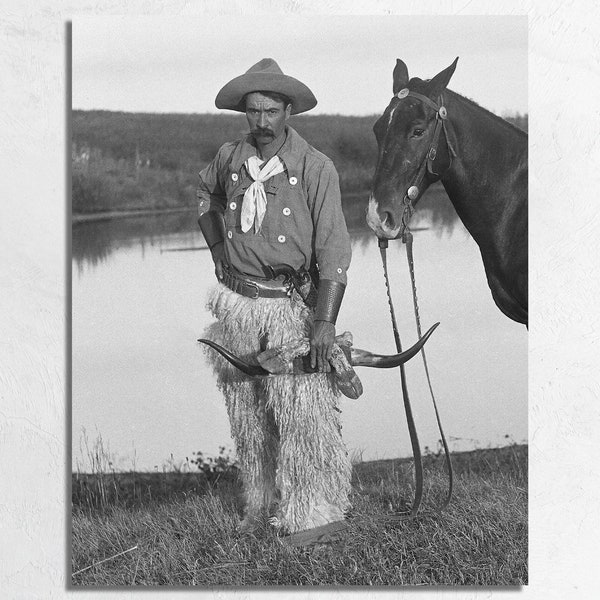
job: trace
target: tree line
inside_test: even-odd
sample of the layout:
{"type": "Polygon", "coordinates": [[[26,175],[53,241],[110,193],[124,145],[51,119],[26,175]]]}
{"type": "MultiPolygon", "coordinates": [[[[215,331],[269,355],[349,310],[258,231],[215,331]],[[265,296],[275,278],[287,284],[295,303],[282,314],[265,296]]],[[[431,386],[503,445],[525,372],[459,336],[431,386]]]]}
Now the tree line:
{"type": "MultiPolygon", "coordinates": [[[[195,189],[198,171],[211,161],[222,143],[240,138],[248,129],[244,114],[157,114],[75,110],[72,114],[73,213],[87,213],[100,211],[191,206],[195,205],[195,189]]],[[[332,159],[339,173],[342,190],[346,192],[359,192],[369,189],[377,157],[377,145],[371,128],[379,116],[295,115],[288,121],[309,143],[332,159]]],[[[523,129],[527,129],[527,114],[506,118],[523,129]]]]}

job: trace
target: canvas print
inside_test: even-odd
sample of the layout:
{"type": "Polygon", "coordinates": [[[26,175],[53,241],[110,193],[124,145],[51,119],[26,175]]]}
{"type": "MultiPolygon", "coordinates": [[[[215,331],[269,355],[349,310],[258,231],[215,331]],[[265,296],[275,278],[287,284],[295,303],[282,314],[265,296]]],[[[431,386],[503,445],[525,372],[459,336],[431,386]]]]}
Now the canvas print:
{"type": "Polygon", "coordinates": [[[100,17],[75,19],[71,31],[71,250],[71,587],[208,586],[521,586],[527,584],[527,390],[528,256],[527,17],[512,16],[311,16],[279,13],[255,20],[239,15],[198,18],[100,17]]]}

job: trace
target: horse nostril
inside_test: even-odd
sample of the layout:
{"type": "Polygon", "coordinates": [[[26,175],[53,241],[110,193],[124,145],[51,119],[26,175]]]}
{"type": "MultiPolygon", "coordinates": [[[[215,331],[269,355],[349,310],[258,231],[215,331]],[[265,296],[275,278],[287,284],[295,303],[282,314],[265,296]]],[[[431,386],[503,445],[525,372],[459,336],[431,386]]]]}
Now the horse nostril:
{"type": "Polygon", "coordinates": [[[391,212],[387,211],[386,211],[382,213],[382,224],[386,226],[391,230],[395,229],[395,222],[394,217],[391,212]]]}

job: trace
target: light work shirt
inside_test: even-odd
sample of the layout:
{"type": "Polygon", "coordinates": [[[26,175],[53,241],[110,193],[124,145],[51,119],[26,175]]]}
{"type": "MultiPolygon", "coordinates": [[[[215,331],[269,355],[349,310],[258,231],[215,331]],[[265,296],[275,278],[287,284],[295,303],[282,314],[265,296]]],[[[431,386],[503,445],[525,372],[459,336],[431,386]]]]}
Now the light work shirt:
{"type": "Polygon", "coordinates": [[[277,154],[284,164],[285,169],[264,183],[267,199],[266,213],[259,233],[255,233],[254,228],[242,233],[240,216],[245,191],[253,182],[244,164],[249,157],[256,155],[256,148],[250,135],[239,141],[226,143],[219,150],[214,160],[200,172],[197,192],[200,216],[211,209],[223,215],[225,227],[225,251],[228,264],[246,275],[265,277],[264,266],[287,264],[295,269],[308,268],[316,261],[320,277],[346,284],[351,255],[350,240],[342,210],[338,174],[331,160],[308,144],[293,128],[286,126],[286,140],[277,154]]]}

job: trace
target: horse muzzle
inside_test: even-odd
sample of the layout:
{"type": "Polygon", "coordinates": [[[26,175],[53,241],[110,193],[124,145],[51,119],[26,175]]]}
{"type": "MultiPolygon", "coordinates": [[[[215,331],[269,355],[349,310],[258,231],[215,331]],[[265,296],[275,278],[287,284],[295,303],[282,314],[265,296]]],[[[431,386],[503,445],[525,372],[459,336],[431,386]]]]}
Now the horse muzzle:
{"type": "Polygon", "coordinates": [[[366,220],[368,225],[379,239],[396,239],[401,237],[403,228],[402,219],[397,219],[391,211],[380,210],[377,200],[372,196],[370,196],[366,220]]]}

